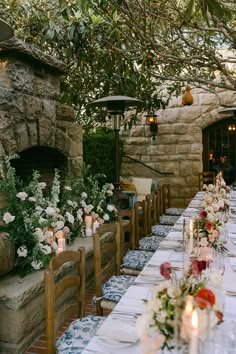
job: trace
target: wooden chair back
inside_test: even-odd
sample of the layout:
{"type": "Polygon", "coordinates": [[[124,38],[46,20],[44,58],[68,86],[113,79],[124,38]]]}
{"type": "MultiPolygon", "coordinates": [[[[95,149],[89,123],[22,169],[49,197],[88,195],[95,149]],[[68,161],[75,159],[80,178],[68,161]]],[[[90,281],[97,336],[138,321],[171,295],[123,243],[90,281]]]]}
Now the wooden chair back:
{"type": "Polygon", "coordinates": [[[123,260],[123,256],[127,253],[127,251],[131,249],[135,249],[135,213],[133,208],[131,209],[125,209],[121,210],[118,212],[117,221],[118,221],[120,225],[121,243],[121,257],[123,260]]]}
{"type": "Polygon", "coordinates": [[[203,184],[215,184],[215,172],[213,171],[204,171],[200,173],[199,174],[199,190],[202,190],[203,184]]]}
{"type": "Polygon", "coordinates": [[[74,317],[79,318],[84,316],[85,306],[85,248],[79,248],[78,251],[64,251],[51,259],[48,269],[44,272],[45,292],[46,320],[47,352],[48,354],[52,354],[56,353],[56,334],[59,328],[65,323],[66,319],[74,317]],[[60,273],[59,269],[63,269],[60,273]]]}
{"type": "Polygon", "coordinates": [[[147,236],[147,201],[145,200],[141,200],[143,201],[136,201],[134,205],[135,215],[135,245],[138,249],[139,245],[139,240],[143,237],[147,236]]]}
{"type": "Polygon", "coordinates": [[[159,189],[155,191],[156,197],[156,224],[159,224],[160,220],[161,210],[161,189],[159,189]]]}
{"type": "Polygon", "coordinates": [[[120,275],[121,257],[121,246],[120,225],[117,221],[116,223],[105,224],[97,228],[95,233],[93,236],[94,262],[95,289],[97,315],[103,315],[103,310],[101,306],[102,288],[102,284],[112,276],[115,275],[120,275]]]}
{"type": "Polygon", "coordinates": [[[166,209],[171,207],[171,197],[170,184],[163,184],[161,187],[161,214],[164,214],[166,209]]]}
{"type": "Polygon", "coordinates": [[[157,209],[156,211],[157,205],[156,198],[157,198],[155,194],[148,194],[147,196],[146,194],[147,208],[147,233],[150,234],[151,234],[152,230],[152,226],[156,224],[157,222],[157,209]]]}

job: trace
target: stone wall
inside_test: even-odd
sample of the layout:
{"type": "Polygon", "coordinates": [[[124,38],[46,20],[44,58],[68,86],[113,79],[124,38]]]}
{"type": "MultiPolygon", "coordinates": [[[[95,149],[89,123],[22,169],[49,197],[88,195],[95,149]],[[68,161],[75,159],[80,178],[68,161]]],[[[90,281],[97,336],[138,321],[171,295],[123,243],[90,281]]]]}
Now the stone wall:
{"type": "Polygon", "coordinates": [[[64,105],[60,103],[60,79],[61,75],[65,75],[66,68],[64,64],[21,41],[15,38],[1,43],[0,60],[0,156],[7,154],[17,153],[36,146],[43,146],[52,148],[63,154],[68,160],[68,168],[70,169],[76,162],[82,160],[82,128],[74,122],[74,112],[72,107],[64,105]]]}
{"type": "Polygon", "coordinates": [[[194,98],[194,102],[192,106],[182,106],[182,101],[181,97],[173,98],[166,109],[158,112],[158,135],[156,139],[152,141],[149,127],[145,126],[145,117],[140,117],[136,125],[129,131],[122,131],[121,134],[124,138],[125,145],[124,146],[125,154],[140,161],[161,172],[173,172],[172,175],[159,174],[140,165],[127,158],[123,158],[122,163],[121,176],[128,176],[151,177],[161,183],[171,183],[172,206],[186,206],[198,190],[198,173],[202,171],[202,130],[207,127],[216,122],[230,116],[230,114],[225,115],[218,113],[223,109],[222,105],[229,106],[235,104],[236,98],[234,92],[220,91],[216,94],[201,90],[197,89],[191,91],[194,98]]]}

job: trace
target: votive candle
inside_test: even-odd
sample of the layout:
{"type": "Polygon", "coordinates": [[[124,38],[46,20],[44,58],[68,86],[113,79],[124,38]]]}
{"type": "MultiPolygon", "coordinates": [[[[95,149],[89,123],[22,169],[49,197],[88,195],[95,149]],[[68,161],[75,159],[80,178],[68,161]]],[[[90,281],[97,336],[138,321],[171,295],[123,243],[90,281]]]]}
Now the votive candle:
{"type": "Polygon", "coordinates": [[[198,354],[198,337],[199,333],[198,326],[198,314],[196,310],[193,310],[192,315],[192,328],[190,341],[189,350],[189,354],[198,354]]]}
{"type": "Polygon", "coordinates": [[[58,240],[58,248],[62,248],[62,250],[65,250],[66,249],[66,245],[65,238],[61,238],[59,239],[58,240]]]}

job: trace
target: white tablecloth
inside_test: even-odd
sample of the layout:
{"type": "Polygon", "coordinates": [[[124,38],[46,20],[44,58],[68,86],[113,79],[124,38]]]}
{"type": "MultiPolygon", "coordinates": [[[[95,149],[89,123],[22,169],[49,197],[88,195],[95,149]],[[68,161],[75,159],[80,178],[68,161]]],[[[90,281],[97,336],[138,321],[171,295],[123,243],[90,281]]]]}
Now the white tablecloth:
{"type": "MultiPolygon", "coordinates": [[[[186,257],[183,253],[168,249],[167,240],[165,244],[166,246],[156,251],[144,269],[136,279],[135,284],[130,287],[110,315],[109,315],[101,329],[101,333],[106,335],[93,337],[84,351],[83,354],[101,353],[106,354],[141,354],[144,352],[135,334],[135,320],[137,315],[143,312],[145,308],[144,301],[150,298],[152,286],[164,280],[160,275],[159,269],[159,265],[165,261],[169,261],[171,265],[181,268],[186,257]],[[134,343],[126,343],[130,340],[134,341],[134,343]],[[121,340],[120,342],[116,341],[114,337],[121,340]],[[127,332],[130,332],[130,336],[127,336],[127,332]]],[[[231,236],[236,241],[236,220],[231,219],[228,223],[230,238],[226,245],[229,254],[235,255],[235,257],[224,256],[225,270],[221,292],[224,303],[224,321],[236,320],[236,296],[227,296],[224,291],[232,291],[236,292],[236,245],[230,241],[231,236]],[[235,272],[230,264],[235,262],[235,272]]],[[[201,201],[205,193],[199,191],[194,199],[193,199],[184,213],[186,222],[188,222],[190,216],[198,211],[196,208],[200,207],[201,201]]],[[[165,239],[177,242],[182,239],[182,227],[184,216],[181,216],[173,229],[165,239]]]]}

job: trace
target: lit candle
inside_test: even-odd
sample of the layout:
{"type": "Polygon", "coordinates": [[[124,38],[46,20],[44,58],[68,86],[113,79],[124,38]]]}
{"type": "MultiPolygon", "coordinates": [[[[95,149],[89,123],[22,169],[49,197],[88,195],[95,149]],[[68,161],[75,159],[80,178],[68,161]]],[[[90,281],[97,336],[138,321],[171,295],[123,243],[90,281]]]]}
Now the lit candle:
{"type": "Polygon", "coordinates": [[[184,312],[184,313],[186,317],[187,318],[191,318],[192,316],[193,309],[192,296],[188,296],[185,307],[184,312]]]}
{"type": "Polygon", "coordinates": [[[95,233],[97,228],[98,228],[100,224],[96,221],[93,223],[92,230],[93,228],[93,235],[95,233]]]}
{"type": "Polygon", "coordinates": [[[65,238],[61,238],[59,239],[58,240],[58,248],[62,248],[62,250],[65,250],[66,249],[66,245],[65,238]]]}
{"type": "Polygon", "coordinates": [[[86,227],[85,232],[86,237],[91,237],[93,233],[93,232],[91,228],[87,229],[86,227]]]}
{"type": "Polygon", "coordinates": [[[193,247],[193,220],[190,220],[189,229],[190,233],[189,238],[189,248],[188,250],[190,255],[192,253],[193,247]]]}
{"type": "Polygon", "coordinates": [[[91,229],[92,227],[92,216],[88,215],[86,215],[84,219],[85,224],[86,228],[87,229],[91,229]]]}
{"type": "Polygon", "coordinates": [[[192,328],[190,341],[189,350],[189,354],[198,354],[198,315],[196,310],[193,310],[192,315],[192,328]]]}

